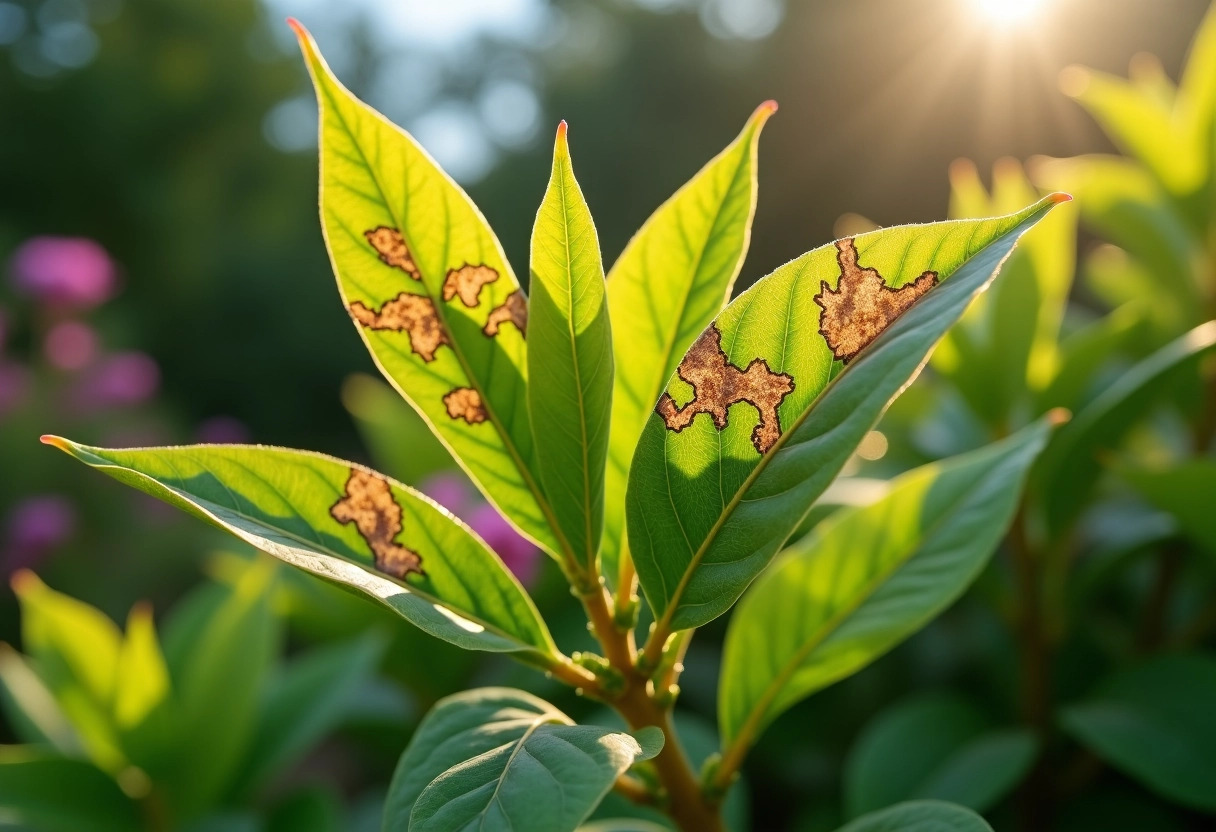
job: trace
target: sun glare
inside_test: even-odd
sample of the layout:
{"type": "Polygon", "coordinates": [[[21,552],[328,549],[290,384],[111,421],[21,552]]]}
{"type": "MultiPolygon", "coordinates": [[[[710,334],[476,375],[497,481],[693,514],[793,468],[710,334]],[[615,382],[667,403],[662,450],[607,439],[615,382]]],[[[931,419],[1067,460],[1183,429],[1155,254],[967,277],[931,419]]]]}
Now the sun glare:
{"type": "Polygon", "coordinates": [[[995,22],[1003,24],[1012,25],[1028,21],[1044,4],[1045,0],[970,0],[971,5],[982,15],[995,22]]]}

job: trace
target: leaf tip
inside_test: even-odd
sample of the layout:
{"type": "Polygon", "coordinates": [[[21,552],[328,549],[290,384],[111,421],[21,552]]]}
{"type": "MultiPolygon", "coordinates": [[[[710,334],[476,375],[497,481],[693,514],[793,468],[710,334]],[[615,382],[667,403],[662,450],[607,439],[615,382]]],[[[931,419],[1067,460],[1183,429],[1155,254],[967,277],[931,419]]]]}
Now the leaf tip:
{"type": "Polygon", "coordinates": [[[1050,194],[1048,198],[1053,204],[1060,204],[1069,202],[1073,200],[1072,195],[1064,192],[1055,192],[1050,194]]]}
{"type": "Polygon", "coordinates": [[[564,139],[568,131],[568,124],[564,119],[559,122],[557,129],[557,135],[559,139],[564,139]]]}
{"type": "Polygon", "coordinates": [[[1072,417],[1071,411],[1066,408],[1058,407],[1049,411],[1046,415],[1046,420],[1053,429],[1059,427],[1070,421],[1072,417]]]}
{"type": "Polygon", "coordinates": [[[39,441],[43,444],[55,447],[65,452],[70,452],[68,440],[58,436],[49,434],[40,436],[39,441]]]}
{"type": "Polygon", "coordinates": [[[10,578],[10,585],[15,593],[19,596],[23,595],[35,590],[41,582],[33,571],[23,568],[17,570],[10,578]]]}

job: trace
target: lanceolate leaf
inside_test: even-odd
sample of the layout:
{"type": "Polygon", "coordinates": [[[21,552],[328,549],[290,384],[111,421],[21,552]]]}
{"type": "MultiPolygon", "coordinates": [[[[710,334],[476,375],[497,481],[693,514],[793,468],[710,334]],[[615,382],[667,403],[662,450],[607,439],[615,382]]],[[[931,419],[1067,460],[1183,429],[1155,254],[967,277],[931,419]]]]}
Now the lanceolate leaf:
{"type": "Polygon", "coordinates": [[[1036,472],[1037,490],[1041,492],[1045,517],[1051,530],[1058,531],[1075,519],[1100,471],[1098,453],[1112,448],[1130,428],[1158,399],[1158,395],[1174,374],[1216,347],[1216,322],[1209,322],[1194,329],[1171,342],[1135,365],[1085,407],[1051,444],[1036,472]]]}
{"type": "Polygon", "coordinates": [[[125,483],[211,522],[267,553],[322,578],[370,596],[429,633],[465,648],[497,652],[554,653],[553,643],[530,598],[498,558],[468,528],[424,496],[363,467],[320,454],[261,446],[207,445],[153,449],[111,450],[83,446],[55,436],[43,440],[125,483]]]}
{"type": "Polygon", "coordinates": [[[535,475],[534,449],[527,411],[526,300],[494,234],[474,204],[411,137],[356,98],[332,75],[308,33],[293,21],[316,87],[320,113],[321,201],[322,226],[343,301],[373,357],[385,375],[432,426],[490,500],[528,535],[556,556],[562,548],[552,534],[549,509],[535,475]]]}
{"type": "Polygon", "coordinates": [[[88,762],[62,757],[36,748],[0,748],[0,816],[6,824],[15,823],[17,828],[42,830],[46,832],[76,832],[87,829],[99,832],[133,832],[145,828],[137,804],[126,796],[113,779],[88,762]]]}
{"type": "Polygon", "coordinates": [[[594,574],[603,521],[605,456],[607,452],[613,388],[613,359],[602,263],[595,225],[573,172],[564,121],[558,129],[551,178],[534,226],[531,251],[531,297],[528,305],[531,345],[528,355],[529,378],[528,395],[539,473],[558,526],[577,565],[586,575],[594,574]]]}
{"type": "Polygon", "coordinates": [[[987,561],[1011,519],[1026,471],[1048,439],[1051,422],[1045,418],[1003,441],[945,462],[924,466],[898,478],[886,496],[868,507],[841,510],[792,548],[750,591],[733,617],[726,638],[719,701],[719,722],[725,748],[748,745],[770,721],[800,699],[860,669],[924,625],[963,592],[987,561]]]}
{"type": "Polygon", "coordinates": [[[848,238],[810,252],[769,275],[731,303],[686,354],[646,426],[634,458],[627,501],[630,544],[643,587],[658,619],[657,633],[699,626],[725,611],[772,558],[889,403],[916,374],[935,343],[993,277],[1019,236],[1067,196],[1055,195],[1009,217],[892,228],[848,238]]]}
{"type": "Polygon", "coordinates": [[[616,780],[633,762],[651,757],[661,749],[663,735],[654,728],[634,735],[598,726],[578,726],[552,705],[524,692],[500,687],[458,693],[440,702],[422,722],[400,761],[385,805],[383,832],[464,830],[529,830],[533,832],[570,832],[588,816],[616,780]]]}
{"type": "Polygon", "coordinates": [[[1061,721],[1065,730],[1111,764],[1166,798],[1211,813],[1216,813],[1216,721],[1212,717],[1212,704],[1216,699],[1216,661],[1207,656],[1179,655],[1162,657],[1114,676],[1089,700],[1064,710],[1061,721]]]}
{"type": "Polygon", "coordinates": [[[926,800],[903,803],[863,816],[841,828],[836,832],[992,832],[992,828],[983,818],[966,808],[945,802],[926,800]]]}
{"type": "Polygon", "coordinates": [[[616,369],[607,479],[605,530],[602,550],[608,575],[613,575],[616,556],[624,542],[625,494],[631,460],[646,419],[679,360],[697,336],[725,305],[747,252],[756,201],[757,149],[761,129],[777,107],[771,100],[758,107],[738,137],[653,213],[627,246],[608,274],[608,302],[611,315],[616,369]]]}

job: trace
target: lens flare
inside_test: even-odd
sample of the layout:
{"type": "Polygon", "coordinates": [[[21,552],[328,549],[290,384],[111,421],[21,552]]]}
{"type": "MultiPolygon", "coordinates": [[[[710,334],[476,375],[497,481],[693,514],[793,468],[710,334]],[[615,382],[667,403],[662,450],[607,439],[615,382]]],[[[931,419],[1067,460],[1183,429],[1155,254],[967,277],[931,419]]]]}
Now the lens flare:
{"type": "Polygon", "coordinates": [[[1014,24],[1025,22],[1044,6],[1045,0],[969,0],[977,12],[993,21],[1005,24],[1014,24]]]}

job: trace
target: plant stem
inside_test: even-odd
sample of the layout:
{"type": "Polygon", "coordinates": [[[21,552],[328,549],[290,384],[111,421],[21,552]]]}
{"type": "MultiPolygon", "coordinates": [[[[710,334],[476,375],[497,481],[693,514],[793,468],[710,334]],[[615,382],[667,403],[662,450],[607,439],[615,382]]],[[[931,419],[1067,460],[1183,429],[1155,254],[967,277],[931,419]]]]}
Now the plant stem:
{"type": "Polygon", "coordinates": [[[1137,648],[1142,653],[1150,653],[1159,648],[1165,639],[1166,622],[1173,592],[1183,561],[1180,542],[1176,541],[1168,541],[1158,555],[1157,572],[1146,604],[1139,634],[1137,640],[1137,648]]]}
{"type": "MultiPolygon", "coordinates": [[[[1017,624],[1021,682],[1021,705],[1024,719],[1038,737],[1041,747],[1046,750],[1051,731],[1051,691],[1049,650],[1044,628],[1041,566],[1038,553],[1029,544],[1024,500],[1019,507],[1009,534],[1009,542],[1020,600],[1017,624]]],[[[1021,826],[1028,832],[1050,828],[1053,784],[1046,753],[1041,753],[1021,790],[1021,826]]]]}
{"type": "Polygon", "coordinates": [[[592,592],[579,596],[592,627],[592,631],[599,641],[610,664],[628,678],[634,671],[636,652],[633,645],[632,632],[622,632],[616,625],[609,594],[601,582],[592,592]]]}
{"type": "Polygon", "coordinates": [[[641,780],[626,774],[618,777],[614,784],[614,790],[635,804],[643,806],[654,806],[657,802],[656,796],[641,780]]]}

